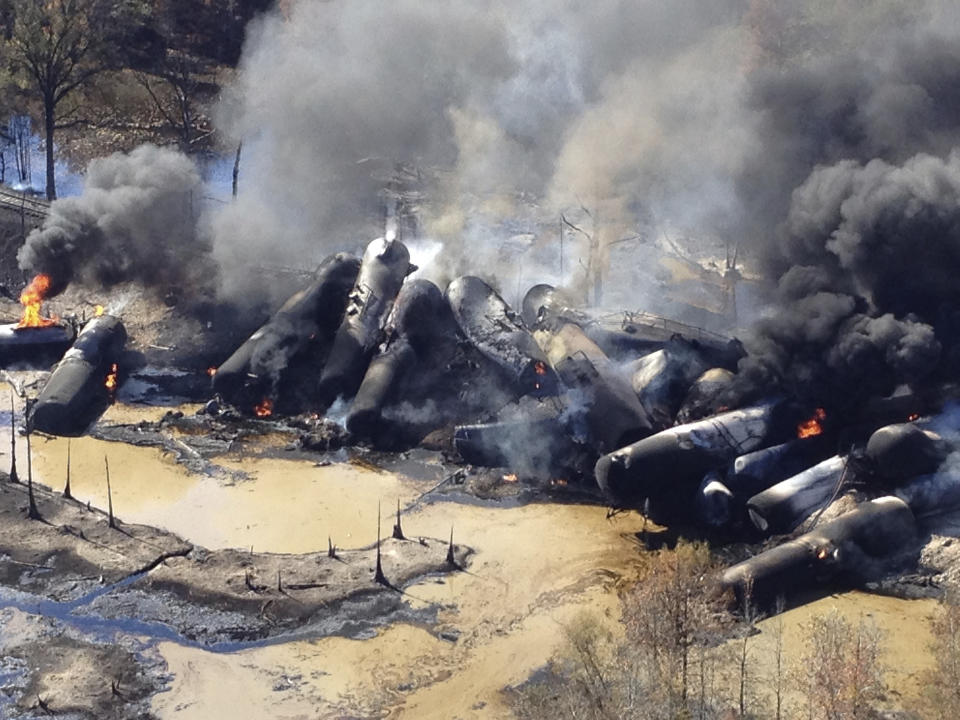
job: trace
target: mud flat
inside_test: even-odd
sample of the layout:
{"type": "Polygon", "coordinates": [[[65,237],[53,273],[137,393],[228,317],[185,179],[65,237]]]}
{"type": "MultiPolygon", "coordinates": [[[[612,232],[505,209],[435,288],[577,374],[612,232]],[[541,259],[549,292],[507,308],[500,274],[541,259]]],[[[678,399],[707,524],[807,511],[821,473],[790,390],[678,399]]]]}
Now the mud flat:
{"type": "Polygon", "coordinates": [[[185,640],[211,642],[260,639],[303,627],[318,616],[327,616],[345,601],[378,592],[396,592],[416,578],[466,567],[470,549],[426,537],[415,540],[385,539],[381,546],[319,553],[286,554],[228,550],[208,550],[188,543],[168,532],[147,526],[129,525],[116,520],[112,527],[104,513],[45,490],[35,489],[41,520],[29,519],[26,487],[8,482],[0,483],[0,556],[6,560],[0,570],[0,583],[18,595],[8,602],[31,607],[24,594],[52,601],[65,611],[115,619],[127,618],[145,624],[159,622],[174,628],[185,640]],[[375,581],[376,567],[381,566],[381,580],[375,581]]]}
{"type": "Polygon", "coordinates": [[[66,500],[39,487],[34,489],[41,520],[31,520],[27,514],[29,505],[27,486],[9,482],[9,477],[4,473],[0,478],[0,556],[4,561],[0,566],[0,585],[35,594],[57,602],[73,601],[100,587],[112,585],[134,575],[147,572],[168,558],[186,555],[193,547],[172,534],[147,526],[118,524],[112,529],[105,514],[75,501],[66,500]]]}
{"type": "Polygon", "coordinates": [[[90,718],[98,720],[130,720],[149,716],[151,696],[169,680],[164,662],[154,647],[129,636],[107,639],[75,629],[55,619],[8,608],[0,610],[0,716],[90,718]]]}
{"type": "Polygon", "coordinates": [[[618,585],[636,576],[634,533],[642,527],[642,518],[628,512],[608,519],[605,508],[596,505],[540,503],[509,505],[495,502],[468,504],[437,501],[426,502],[403,517],[407,533],[440,534],[454,519],[456,536],[476,548],[468,571],[424,579],[407,587],[404,599],[412,613],[433,610],[431,617],[399,617],[360,636],[332,635],[217,654],[171,641],[158,644],[173,679],[168,691],[155,696],[152,707],[157,717],[181,720],[229,720],[248,709],[252,717],[303,717],[510,718],[501,690],[522,681],[547,662],[564,637],[564,628],[581,610],[599,611],[614,628],[619,618],[618,585]]]}

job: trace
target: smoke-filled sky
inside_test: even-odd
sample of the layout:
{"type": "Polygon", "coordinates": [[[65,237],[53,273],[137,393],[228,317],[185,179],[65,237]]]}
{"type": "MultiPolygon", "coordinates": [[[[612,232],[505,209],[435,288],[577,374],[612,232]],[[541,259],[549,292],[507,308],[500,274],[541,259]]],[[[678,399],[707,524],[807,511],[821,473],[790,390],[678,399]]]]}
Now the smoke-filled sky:
{"type": "Polygon", "coordinates": [[[616,233],[656,206],[694,220],[731,200],[734,147],[743,144],[743,128],[733,120],[743,80],[741,72],[715,73],[718,63],[731,70],[742,66],[741,2],[600,1],[588,4],[540,0],[513,2],[455,0],[439,4],[405,0],[386,5],[372,0],[326,1],[291,2],[288,13],[269,15],[251,27],[238,78],[217,118],[222,131],[245,141],[240,188],[246,198],[219,216],[215,224],[217,236],[249,239],[252,251],[287,249],[289,255],[360,243],[381,203],[376,191],[396,161],[416,166],[433,180],[423,211],[425,233],[445,242],[447,259],[460,257],[464,235],[473,253],[481,241],[472,227],[482,215],[488,225],[523,214],[515,202],[519,196],[535,201],[550,218],[561,210],[576,214],[581,204],[600,212],[616,233]]]}
{"type": "MultiPolygon", "coordinates": [[[[648,240],[665,231],[738,245],[746,262],[780,284],[779,302],[763,321],[747,375],[792,385],[838,370],[845,379],[860,366],[876,368],[884,384],[927,374],[954,342],[943,335],[960,327],[948,306],[960,299],[960,158],[960,9],[947,0],[804,0],[594,0],[453,0],[434,4],[418,0],[295,0],[251,23],[236,80],[226,89],[215,117],[226,148],[243,140],[239,199],[203,219],[226,296],[249,295],[233,270],[253,262],[313,267],[330,251],[358,249],[383,228],[383,182],[400,162],[424,178],[419,208],[423,236],[444,243],[434,280],[459,272],[495,274],[493,247],[516,232],[536,232],[536,220],[555,222],[561,212],[595,233],[602,246],[637,233],[648,240]]],[[[582,269],[583,253],[566,264],[572,280],[582,269]]]]}

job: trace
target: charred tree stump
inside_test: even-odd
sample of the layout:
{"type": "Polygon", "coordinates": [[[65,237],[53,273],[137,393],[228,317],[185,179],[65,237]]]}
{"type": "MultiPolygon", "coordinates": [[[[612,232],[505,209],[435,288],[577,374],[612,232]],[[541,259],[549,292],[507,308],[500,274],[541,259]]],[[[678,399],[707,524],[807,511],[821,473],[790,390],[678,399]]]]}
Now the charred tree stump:
{"type": "Polygon", "coordinates": [[[460,569],[455,556],[454,533],[453,525],[451,525],[450,537],[445,561],[448,566],[453,569],[460,569]]]}
{"type": "Polygon", "coordinates": [[[66,471],[66,480],[63,493],[63,497],[67,499],[72,499],[70,482],[71,464],[71,445],[70,440],[68,437],[67,448],[66,471]]]}
{"type": "Polygon", "coordinates": [[[406,539],[403,533],[401,523],[401,516],[400,501],[398,497],[397,503],[396,518],[396,522],[393,527],[392,538],[399,540],[404,540],[406,539]]]}
{"type": "Polygon", "coordinates": [[[116,529],[116,525],[114,516],[112,500],[112,492],[110,480],[109,465],[107,457],[105,455],[105,470],[107,491],[108,507],[108,524],[110,528],[116,529]]]}
{"type": "Polygon", "coordinates": [[[380,506],[378,503],[378,525],[377,532],[376,555],[376,563],[374,581],[375,582],[386,587],[392,587],[385,575],[382,568],[381,543],[381,513],[380,506]]]}
{"type": "Polygon", "coordinates": [[[16,466],[16,439],[15,410],[14,397],[12,391],[10,396],[11,412],[11,467],[9,475],[10,482],[19,483],[19,479],[16,466]]]}
{"type": "Polygon", "coordinates": [[[31,436],[29,428],[26,434],[27,456],[28,482],[28,499],[29,503],[28,512],[28,517],[33,520],[43,520],[38,508],[35,499],[32,477],[32,459],[31,436]]]}

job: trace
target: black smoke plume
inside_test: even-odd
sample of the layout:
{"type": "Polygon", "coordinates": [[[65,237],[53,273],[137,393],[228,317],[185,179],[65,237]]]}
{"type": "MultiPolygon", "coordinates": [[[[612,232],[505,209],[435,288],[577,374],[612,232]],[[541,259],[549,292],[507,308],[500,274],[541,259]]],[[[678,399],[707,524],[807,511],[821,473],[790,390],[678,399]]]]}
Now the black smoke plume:
{"type": "Polygon", "coordinates": [[[208,246],[198,235],[198,215],[202,198],[200,177],[192,161],[181,153],[145,144],[128,154],[119,153],[90,161],[82,195],[54,201],[42,227],[30,233],[18,254],[18,261],[22,270],[51,275],[53,294],[61,291],[73,280],[107,286],[126,281],[137,281],[149,287],[168,289],[185,286],[194,288],[213,279],[208,246]]]}
{"type": "Polygon", "coordinates": [[[895,2],[858,6],[859,13],[838,6],[838,23],[811,23],[810,3],[753,3],[756,36],[766,31],[779,40],[768,44],[769,55],[752,71],[745,103],[754,116],[756,140],[736,180],[743,211],[735,222],[757,264],[777,283],[775,302],[752,330],[747,345],[751,355],[742,362],[737,392],[757,395],[775,386],[822,405],[847,406],[870,394],[888,392],[900,383],[915,383],[955,362],[959,335],[955,309],[960,298],[960,183],[960,57],[955,10],[934,2],[912,6],[895,2]]]}

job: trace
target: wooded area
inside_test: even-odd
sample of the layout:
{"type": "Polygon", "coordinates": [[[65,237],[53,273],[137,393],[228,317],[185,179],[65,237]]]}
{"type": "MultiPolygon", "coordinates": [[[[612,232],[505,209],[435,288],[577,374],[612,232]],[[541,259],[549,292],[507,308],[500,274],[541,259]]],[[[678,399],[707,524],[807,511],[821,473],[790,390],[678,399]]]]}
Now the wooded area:
{"type": "Polygon", "coordinates": [[[29,184],[30,168],[25,146],[33,132],[44,138],[47,199],[56,199],[55,162],[79,163],[114,150],[128,150],[140,143],[175,144],[188,153],[211,149],[215,135],[206,110],[240,56],[246,22],[269,6],[269,0],[167,0],[153,3],[140,0],[1,0],[0,13],[0,181],[7,181],[7,169],[16,171],[16,181],[29,184]]]}

